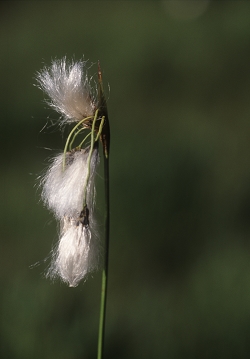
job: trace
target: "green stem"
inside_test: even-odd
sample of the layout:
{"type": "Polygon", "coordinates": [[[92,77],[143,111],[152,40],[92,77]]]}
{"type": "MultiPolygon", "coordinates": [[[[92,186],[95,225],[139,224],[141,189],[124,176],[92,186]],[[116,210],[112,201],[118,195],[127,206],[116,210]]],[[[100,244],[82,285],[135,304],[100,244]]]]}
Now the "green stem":
{"type": "Polygon", "coordinates": [[[88,133],[77,147],[77,148],[81,148],[83,144],[90,135],[91,137],[91,133],[92,132],[88,133]]]}
{"type": "Polygon", "coordinates": [[[79,126],[86,121],[92,118],[91,116],[86,118],[85,118],[78,122],[76,126],[74,126],[74,127],[71,131],[67,139],[64,149],[63,166],[63,171],[65,170],[66,154],[69,144],[69,142],[71,138],[74,133],[74,132],[78,127],[79,126]]]}
{"type": "Polygon", "coordinates": [[[83,131],[84,130],[86,130],[86,128],[82,127],[84,128],[79,129],[74,135],[69,145],[69,150],[73,149],[72,148],[73,142],[74,144],[75,139],[79,133],[83,131]]]}
{"type": "Polygon", "coordinates": [[[107,152],[104,156],[104,169],[105,191],[105,204],[106,206],[105,211],[106,215],[105,220],[105,231],[104,266],[102,273],[102,282],[101,297],[100,314],[99,327],[98,344],[98,348],[97,359],[103,359],[104,345],[105,329],[106,309],[107,297],[108,275],[108,268],[109,246],[110,214],[109,191],[109,158],[107,152]]]}
{"type": "Polygon", "coordinates": [[[82,204],[86,205],[87,198],[87,189],[90,176],[90,169],[91,159],[94,147],[95,139],[94,134],[95,136],[95,125],[98,115],[98,109],[95,113],[95,114],[92,125],[91,134],[91,141],[88,158],[87,161],[87,166],[88,170],[86,178],[86,180],[84,188],[84,203],[82,204]]]}
{"type": "Polygon", "coordinates": [[[105,117],[103,116],[100,123],[98,132],[96,136],[95,141],[97,141],[101,135],[105,119],[105,117]]]}

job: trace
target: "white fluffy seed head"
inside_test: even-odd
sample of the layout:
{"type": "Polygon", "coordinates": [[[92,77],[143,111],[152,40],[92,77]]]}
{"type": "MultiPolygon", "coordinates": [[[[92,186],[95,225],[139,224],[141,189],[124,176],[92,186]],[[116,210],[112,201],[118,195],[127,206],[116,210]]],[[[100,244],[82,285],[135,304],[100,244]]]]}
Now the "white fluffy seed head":
{"type": "Polygon", "coordinates": [[[92,230],[87,226],[82,225],[82,223],[77,223],[73,218],[65,217],[62,224],[60,239],[57,247],[53,255],[51,266],[47,274],[51,279],[61,278],[62,281],[66,283],[71,287],[76,287],[82,279],[86,278],[87,275],[98,268],[99,252],[99,244],[98,238],[92,230]]]}
{"type": "MultiPolygon", "coordinates": [[[[63,170],[63,164],[64,154],[60,154],[54,158],[52,163],[40,184],[43,186],[42,194],[42,198],[47,207],[54,212],[56,218],[60,219],[66,216],[70,218],[76,218],[80,213],[82,211],[85,199],[85,190],[88,173],[88,167],[87,163],[89,154],[89,147],[83,150],[72,151],[66,153],[65,162],[65,167],[63,170]]],[[[96,166],[99,160],[98,150],[94,148],[90,161],[90,171],[86,194],[86,201],[91,216],[93,210],[95,190],[94,185],[94,179],[96,171],[96,166]]]]}
{"type": "Polygon", "coordinates": [[[59,241],[54,251],[52,251],[52,262],[47,274],[47,276],[53,279],[58,277],[70,286],[74,287],[91,272],[97,269],[98,265],[100,250],[99,241],[93,214],[94,210],[94,198],[95,192],[94,183],[94,179],[96,171],[96,166],[99,160],[98,149],[94,148],[88,165],[90,146],[83,150],[76,150],[66,153],[65,162],[65,169],[63,166],[64,154],[57,155],[53,161],[42,181],[43,188],[42,197],[48,208],[52,210],[59,221],[60,219],[60,232],[59,241]],[[84,203],[86,203],[88,212],[84,214],[84,203]]]}
{"type": "Polygon", "coordinates": [[[62,123],[79,121],[86,117],[94,115],[95,105],[95,96],[92,91],[86,70],[86,61],[70,62],[65,57],[61,60],[54,60],[50,68],[45,67],[44,69],[37,73],[37,77],[38,87],[44,91],[50,98],[50,101],[46,101],[49,105],[63,116],[62,123]]]}

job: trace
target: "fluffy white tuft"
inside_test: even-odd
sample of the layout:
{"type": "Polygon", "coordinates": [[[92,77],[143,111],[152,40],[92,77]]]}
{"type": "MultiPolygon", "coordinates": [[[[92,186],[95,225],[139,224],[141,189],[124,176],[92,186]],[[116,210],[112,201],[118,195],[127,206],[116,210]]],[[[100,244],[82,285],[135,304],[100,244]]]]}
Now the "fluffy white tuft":
{"type": "Polygon", "coordinates": [[[81,120],[85,117],[93,115],[95,107],[95,101],[91,92],[90,82],[86,73],[86,62],[82,61],[76,62],[68,62],[65,57],[61,60],[54,60],[50,68],[45,67],[44,69],[37,73],[38,87],[42,89],[51,99],[48,103],[51,107],[64,116],[62,123],[67,122],[72,122],[81,120]]]}
{"type": "Polygon", "coordinates": [[[80,281],[86,277],[91,272],[97,269],[98,266],[99,250],[98,238],[94,234],[89,228],[89,226],[85,226],[73,219],[65,217],[62,224],[61,236],[56,250],[54,253],[52,263],[47,275],[53,279],[60,277],[62,281],[67,283],[71,287],[76,287],[80,281]]]}
{"type": "MultiPolygon", "coordinates": [[[[43,187],[42,196],[43,200],[50,210],[52,210],[57,218],[60,219],[66,216],[69,217],[76,218],[83,209],[86,181],[88,174],[87,162],[89,154],[89,146],[87,149],[68,152],[66,153],[65,164],[65,168],[63,171],[63,162],[64,154],[60,154],[54,158],[53,162],[42,180],[41,184],[43,187]]],[[[99,159],[98,150],[94,148],[90,162],[90,175],[87,188],[86,197],[86,201],[91,215],[94,200],[94,177],[97,163],[99,159]]]]}
{"type": "Polygon", "coordinates": [[[60,277],[62,281],[73,287],[77,286],[80,280],[84,278],[98,267],[99,251],[99,242],[97,233],[95,229],[95,222],[93,217],[94,207],[94,196],[95,192],[94,183],[94,178],[99,157],[97,148],[93,150],[90,161],[90,171],[87,186],[89,147],[83,150],[75,150],[66,153],[65,162],[65,168],[63,171],[63,162],[64,154],[57,155],[53,161],[42,181],[43,188],[42,197],[46,205],[53,211],[55,215],[60,221],[60,232],[59,241],[54,251],[52,251],[52,262],[47,274],[47,276],[53,278],[60,277]],[[84,215],[84,204],[87,203],[87,211],[84,215]]]}

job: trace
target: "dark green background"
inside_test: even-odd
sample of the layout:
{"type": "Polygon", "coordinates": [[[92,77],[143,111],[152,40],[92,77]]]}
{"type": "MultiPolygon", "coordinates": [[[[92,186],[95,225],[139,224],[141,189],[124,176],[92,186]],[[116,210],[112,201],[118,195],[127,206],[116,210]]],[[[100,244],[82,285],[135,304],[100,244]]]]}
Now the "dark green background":
{"type": "MultiPolygon", "coordinates": [[[[96,75],[96,62],[100,59],[106,88],[111,126],[111,226],[110,275],[107,313],[106,358],[132,359],[235,358],[249,358],[250,352],[250,65],[250,2],[210,1],[203,10],[201,1],[192,2],[114,1],[7,1],[0,4],[1,146],[1,194],[0,309],[0,357],[14,359],[91,359],[96,357],[101,274],[97,273],[85,283],[74,289],[58,282],[53,284],[42,276],[49,262],[43,263],[57,237],[56,224],[52,216],[41,204],[37,177],[43,173],[48,158],[64,147],[65,135],[50,125],[59,116],[43,104],[44,94],[33,85],[36,72],[56,57],[83,57],[94,63],[90,70],[91,75],[96,75]],[[31,265],[39,261],[40,265],[30,269],[31,265]]],[[[97,210],[100,220],[100,233],[103,229],[102,214],[103,201],[102,171],[101,165],[99,170],[97,210]]]]}

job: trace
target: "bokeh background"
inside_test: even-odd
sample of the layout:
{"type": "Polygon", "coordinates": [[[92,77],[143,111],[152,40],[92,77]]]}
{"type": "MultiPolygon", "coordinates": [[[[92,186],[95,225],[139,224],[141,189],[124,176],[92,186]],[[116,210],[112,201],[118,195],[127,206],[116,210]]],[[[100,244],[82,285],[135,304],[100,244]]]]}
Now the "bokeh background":
{"type": "MultiPolygon", "coordinates": [[[[0,318],[0,357],[4,359],[90,359],[96,357],[101,275],[97,273],[73,290],[60,282],[52,283],[43,276],[49,262],[45,260],[57,238],[57,228],[54,219],[41,203],[37,177],[43,173],[49,158],[63,148],[66,134],[53,125],[59,117],[43,103],[44,95],[34,84],[35,73],[54,59],[64,56],[89,59],[90,74],[95,76],[97,59],[101,61],[108,103],[111,126],[111,238],[105,357],[122,359],[183,358],[250,358],[250,348],[250,3],[241,1],[3,1],[0,6],[1,152],[1,185],[0,318]]],[[[100,219],[100,233],[103,228],[102,213],[103,203],[102,172],[99,168],[97,211],[100,219]]]]}

